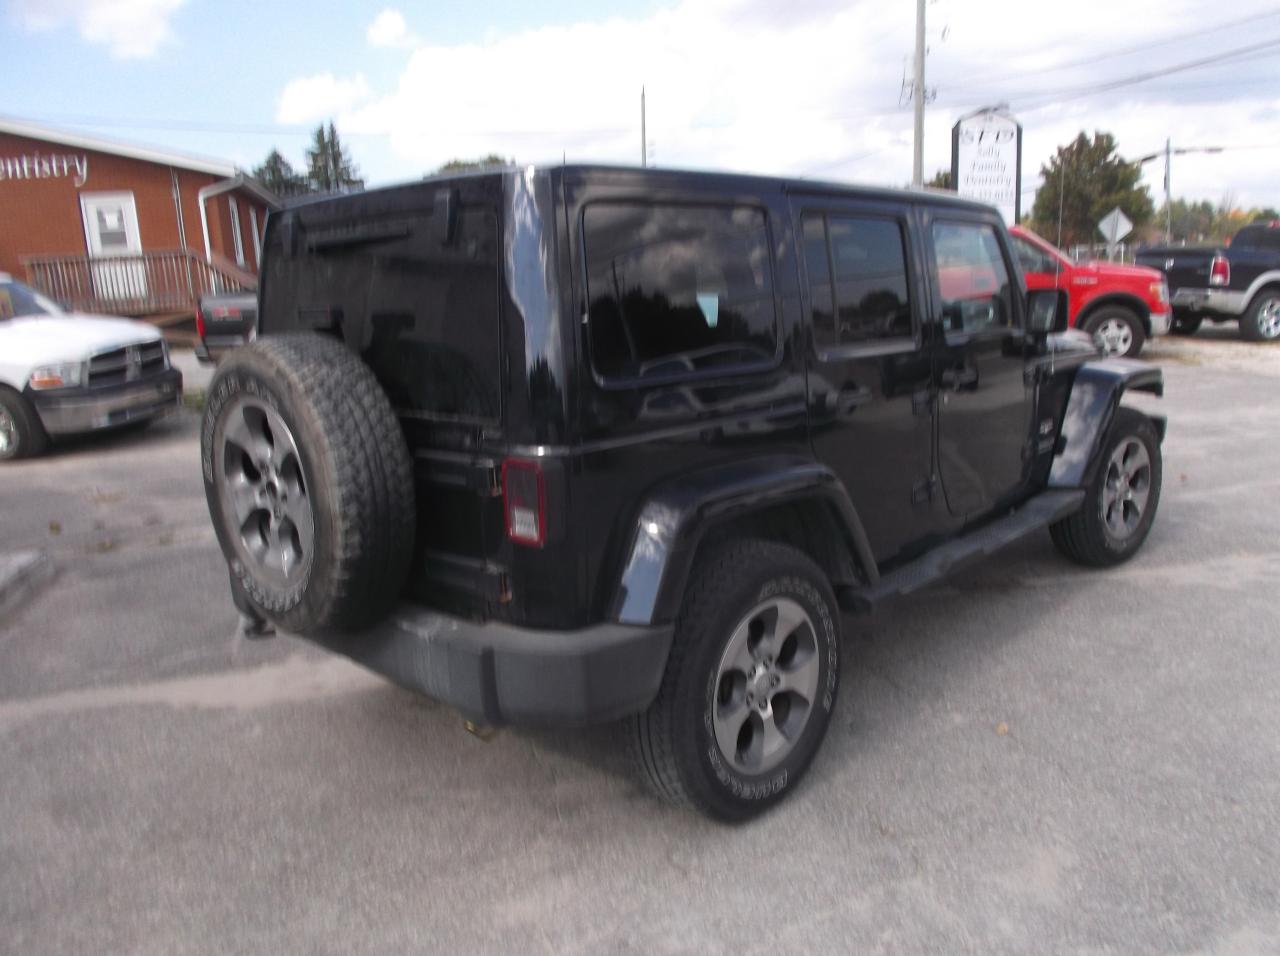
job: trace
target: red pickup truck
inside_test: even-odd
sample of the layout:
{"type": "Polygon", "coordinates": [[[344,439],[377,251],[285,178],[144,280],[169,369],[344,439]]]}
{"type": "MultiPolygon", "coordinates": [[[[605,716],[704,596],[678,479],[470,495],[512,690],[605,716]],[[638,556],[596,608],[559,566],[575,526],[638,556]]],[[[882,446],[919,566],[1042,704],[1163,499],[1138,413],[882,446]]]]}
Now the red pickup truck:
{"type": "Polygon", "coordinates": [[[1037,234],[1020,226],[1014,226],[1009,231],[1028,290],[1063,289],[1069,297],[1069,325],[1091,333],[1103,354],[1130,357],[1136,356],[1148,338],[1168,333],[1172,321],[1168,288],[1164,275],[1155,269],[1093,261],[1078,264],[1037,234]]]}

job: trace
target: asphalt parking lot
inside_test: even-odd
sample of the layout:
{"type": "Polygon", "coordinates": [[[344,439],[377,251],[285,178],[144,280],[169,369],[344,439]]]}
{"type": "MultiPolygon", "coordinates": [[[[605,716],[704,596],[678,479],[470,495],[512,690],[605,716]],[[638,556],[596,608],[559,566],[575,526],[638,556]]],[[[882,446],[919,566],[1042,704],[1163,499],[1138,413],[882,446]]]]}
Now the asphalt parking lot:
{"type": "Polygon", "coordinates": [[[134,435],[84,441],[0,471],[0,550],[45,549],[56,567],[53,581],[0,624],[0,947],[3,952],[260,953],[438,952],[659,953],[1280,953],[1280,507],[1276,405],[1280,349],[1239,343],[1231,329],[1206,329],[1192,341],[1160,341],[1147,355],[1167,369],[1165,490],[1154,532],[1137,560],[1116,572],[1085,572],[1061,560],[1044,534],[875,618],[847,620],[842,694],[824,749],[807,781],[779,810],[748,826],[724,827],[655,802],[631,776],[613,728],[562,734],[503,731],[487,743],[466,733],[458,715],[289,638],[250,643],[237,638],[225,573],[203,504],[194,413],[185,412],[134,435]]]}

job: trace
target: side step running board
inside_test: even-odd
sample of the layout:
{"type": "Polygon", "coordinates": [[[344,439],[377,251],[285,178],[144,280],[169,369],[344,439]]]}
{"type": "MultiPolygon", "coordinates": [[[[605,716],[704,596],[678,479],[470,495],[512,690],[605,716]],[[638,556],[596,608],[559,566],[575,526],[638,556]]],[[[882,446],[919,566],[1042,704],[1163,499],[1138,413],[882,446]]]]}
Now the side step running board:
{"type": "Polygon", "coordinates": [[[1074,513],[1081,507],[1085,494],[1081,489],[1047,491],[1041,493],[1007,516],[994,521],[936,548],[918,559],[882,576],[878,583],[870,587],[841,590],[841,605],[848,610],[863,612],[872,611],[890,599],[914,592],[943,578],[964,566],[989,555],[1024,537],[1074,513]]]}

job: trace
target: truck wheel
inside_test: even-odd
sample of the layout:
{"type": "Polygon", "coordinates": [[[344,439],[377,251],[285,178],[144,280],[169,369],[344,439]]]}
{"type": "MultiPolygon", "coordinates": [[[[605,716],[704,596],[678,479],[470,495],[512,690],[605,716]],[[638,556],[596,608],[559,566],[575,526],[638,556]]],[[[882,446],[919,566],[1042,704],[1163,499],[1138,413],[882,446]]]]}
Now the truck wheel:
{"type": "Polygon", "coordinates": [[[633,719],[631,738],[643,773],[660,796],[724,821],[741,821],[757,815],[782,799],[806,773],[824,736],[836,698],[839,675],[839,624],[836,604],[827,578],[807,556],[790,547],[758,540],[743,540],[723,545],[708,556],[692,579],[677,621],[673,643],[658,696],[646,712],[633,719]]]}
{"type": "Polygon", "coordinates": [[[1085,330],[1089,333],[1104,356],[1111,357],[1135,357],[1140,353],[1146,337],[1143,325],[1138,316],[1130,310],[1119,307],[1104,307],[1090,317],[1085,324],[1085,330]]]}
{"type": "Polygon", "coordinates": [[[1118,410],[1102,455],[1101,465],[1087,490],[1084,505],[1077,513],[1052,525],[1050,529],[1052,540],[1063,554],[1080,564],[1092,567],[1112,566],[1126,561],[1141,547],[1151,528],[1159,501],[1162,481],[1162,461],[1159,439],[1154,426],[1147,416],[1135,410],[1123,407],[1118,410]]]}
{"type": "Polygon", "coordinates": [[[38,455],[44,450],[47,444],[47,436],[36,412],[22,395],[0,386],[0,461],[10,460],[38,455]]]}
{"type": "Polygon", "coordinates": [[[1194,335],[1201,325],[1203,320],[1201,316],[1184,316],[1182,317],[1175,315],[1172,321],[1170,330],[1174,334],[1185,336],[1190,336],[1194,335]]]}
{"type": "Polygon", "coordinates": [[[1243,338],[1250,341],[1275,341],[1280,339],[1280,289],[1268,288],[1258,293],[1240,320],[1240,329],[1243,338]]]}
{"type": "Polygon", "coordinates": [[[312,332],[268,337],[228,354],[211,383],[202,420],[201,449],[206,497],[217,536],[232,574],[264,617],[280,629],[296,633],[358,630],[389,612],[407,575],[416,521],[411,463],[399,422],[370,368],[338,341],[312,332]]]}

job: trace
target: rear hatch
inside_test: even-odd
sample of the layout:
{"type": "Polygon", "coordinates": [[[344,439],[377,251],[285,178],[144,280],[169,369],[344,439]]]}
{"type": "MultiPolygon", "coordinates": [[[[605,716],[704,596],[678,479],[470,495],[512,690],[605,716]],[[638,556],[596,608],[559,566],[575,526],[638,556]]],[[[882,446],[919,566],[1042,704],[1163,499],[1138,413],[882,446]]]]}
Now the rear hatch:
{"type": "Polygon", "coordinates": [[[1216,250],[1211,247],[1157,247],[1139,251],[1135,263],[1156,269],[1164,273],[1171,293],[1180,288],[1209,289],[1210,266],[1216,250]]]}
{"type": "Polygon", "coordinates": [[[417,552],[408,590],[420,599],[461,613],[488,614],[505,599],[506,578],[499,564],[506,538],[497,459],[484,448],[495,448],[503,430],[503,354],[499,316],[501,179],[497,176],[474,176],[363,193],[298,206],[271,217],[261,287],[261,328],[263,335],[300,328],[338,333],[373,369],[401,420],[415,463],[418,519],[417,552]]]}

